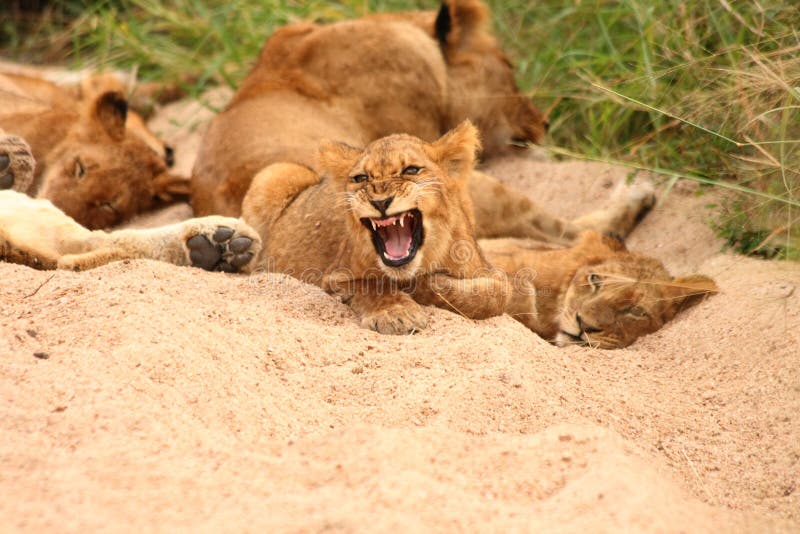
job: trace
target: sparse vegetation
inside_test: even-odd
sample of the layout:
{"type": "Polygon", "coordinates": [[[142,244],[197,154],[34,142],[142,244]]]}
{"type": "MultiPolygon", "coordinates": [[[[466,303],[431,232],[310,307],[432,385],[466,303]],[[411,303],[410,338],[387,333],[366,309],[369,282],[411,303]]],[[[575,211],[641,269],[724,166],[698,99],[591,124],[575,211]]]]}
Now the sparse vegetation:
{"type": "MultiPolygon", "coordinates": [[[[541,107],[550,111],[552,141],[560,153],[622,162],[640,168],[661,169],[671,179],[686,177],[735,191],[730,200],[717,206],[713,225],[731,246],[742,252],[800,260],[800,32],[800,10],[780,0],[745,2],[702,0],[651,2],[643,0],[584,0],[492,1],[496,29],[517,64],[519,81],[541,107]]],[[[174,80],[191,78],[193,91],[218,83],[237,85],[266,37],[276,26],[298,19],[338,20],[376,11],[436,7],[436,2],[349,0],[343,2],[268,0],[71,0],[40,2],[46,6],[34,15],[16,9],[0,19],[0,53],[26,60],[138,68],[141,77],[174,80]]]]}

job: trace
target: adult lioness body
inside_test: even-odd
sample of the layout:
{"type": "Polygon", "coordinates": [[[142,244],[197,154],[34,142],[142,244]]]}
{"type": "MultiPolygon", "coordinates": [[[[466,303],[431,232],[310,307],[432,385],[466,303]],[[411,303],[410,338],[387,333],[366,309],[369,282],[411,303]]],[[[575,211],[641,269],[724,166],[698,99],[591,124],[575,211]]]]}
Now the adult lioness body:
{"type": "MultiPolygon", "coordinates": [[[[205,136],[192,175],[192,203],[196,214],[240,215],[241,204],[256,173],[273,163],[295,163],[320,175],[315,156],[321,140],[331,139],[359,147],[388,134],[405,133],[431,142],[467,118],[480,129],[486,159],[517,149],[513,146],[541,142],[547,124],[541,112],[517,89],[510,64],[487,27],[488,12],[485,6],[477,0],[451,0],[443,3],[441,10],[380,15],[326,25],[306,23],[290,25],[277,30],[265,43],[257,62],[226,110],[214,118],[205,136]]],[[[652,192],[640,192],[573,222],[554,217],[520,194],[477,170],[466,179],[475,205],[477,235],[486,237],[503,236],[530,237],[568,243],[586,228],[627,235],[641,211],[653,204],[652,192]]]]}

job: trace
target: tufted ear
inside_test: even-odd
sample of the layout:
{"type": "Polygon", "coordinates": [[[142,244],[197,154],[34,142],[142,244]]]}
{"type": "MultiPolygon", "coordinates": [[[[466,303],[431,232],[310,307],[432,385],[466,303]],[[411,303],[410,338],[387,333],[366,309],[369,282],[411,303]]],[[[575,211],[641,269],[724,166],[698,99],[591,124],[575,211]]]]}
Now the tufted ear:
{"type": "Polygon", "coordinates": [[[121,141],[125,136],[125,126],[128,108],[127,101],[121,91],[110,91],[104,92],[92,101],[90,105],[90,118],[100,126],[114,141],[121,141]]]}
{"type": "Polygon", "coordinates": [[[444,0],[436,18],[434,30],[437,39],[445,52],[467,46],[475,34],[483,30],[489,15],[486,5],[479,0],[444,0]]]}
{"type": "Polygon", "coordinates": [[[703,275],[696,274],[683,277],[675,278],[670,282],[665,283],[663,287],[664,297],[672,302],[675,313],[681,310],[692,306],[700,302],[707,296],[718,292],[718,288],[715,282],[710,278],[703,275]]]}
{"type": "Polygon", "coordinates": [[[188,178],[171,174],[165,172],[155,177],[153,183],[153,196],[166,203],[175,202],[189,199],[191,191],[190,186],[190,181],[188,178]]]}
{"type": "Polygon", "coordinates": [[[327,140],[321,142],[318,150],[317,159],[322,174],[336,178],[347,178],[351,169],[355,164],[362,152],[361,150],[344,143],[327,140]]]}
{"type": "Polygon", "coordinates": [[[466,178],[467,174],[473,170],[477,153],[481,147],[478,130],[469,120],[465,120],[459,126],[448,132],[438,140],[431,144],[426,146],[426,151],[431,158],[447,171],[448,175],[455,179],[466,178]]]}

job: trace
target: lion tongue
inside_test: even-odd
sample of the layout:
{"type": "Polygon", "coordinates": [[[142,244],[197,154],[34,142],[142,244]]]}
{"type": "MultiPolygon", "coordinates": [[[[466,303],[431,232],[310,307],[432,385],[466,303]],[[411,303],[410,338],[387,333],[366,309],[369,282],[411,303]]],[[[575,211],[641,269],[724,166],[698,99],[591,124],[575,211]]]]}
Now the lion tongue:
{"type": "Polygon", "coordinates": [[[385,251],[389,259],[402,259],[408,255],[412,240],[411,228],[408,224],[402,227],[398,224],[388,226],[380,227],[379,231],[384,242],[385,251]]]}

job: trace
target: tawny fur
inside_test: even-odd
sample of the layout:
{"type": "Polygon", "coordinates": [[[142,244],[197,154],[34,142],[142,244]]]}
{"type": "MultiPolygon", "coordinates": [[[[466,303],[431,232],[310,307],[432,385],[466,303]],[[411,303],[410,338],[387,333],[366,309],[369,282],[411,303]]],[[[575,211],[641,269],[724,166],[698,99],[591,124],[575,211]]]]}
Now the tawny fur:
{"type": "MultiPolygon", "coordinates": [[[[192,175],[192,203],[196,214],[238,215],[254,175],[267,166],[278,163],[298,164],[320,175],[315,155],[319,144],[326,138],[359,147],[392,133],[406,133],[430,142],[468,118],[481,132],[484,159],[519,150],[518,145],[542,141],[547,123],[543,115],[515,85],[512,67],[488,28],[488,9],[478,0],[446,1],[441,10],[376,15],[327,25],[300,23],[279,28],[266,42],[257,61],[226,110],[214,118],[204,138],[192,175]]],[[[480,171],[467,177],[475,208],[477,235],[484,237],[507,236],[536,238],[568,243],[587,228],[626,235],[633,227],[637,215],[654,203],[652,191],[620,199],[610,209],[573,222],[553,216],[522,195],[480,171]]]]}
{"type": "Polygon", "coordinates": [[[641,336],[659,329],[679,312],[717,291],[715,282],[702,274],[673,278],[658,260],[629,252],[619,240],[587,231],[574,246],[563,248],[534,241],[513,239],[480,240],[480,245],[490,263],[506,272],[513,290],[507,313],[544,338],[562,345],[583,344],[608,349],[626,347],[641,336]]]}
{"type": "MultiPolygon", "coordinates": [[[[290,274],[341,296],[354,309],[363,326],[385,333],[410,333],[426,327],[428,317],[421,305],[435,305],[472,318],[482,318],[506,312],[545,338],[560,344],[577,343],[606,348],[626,347],[640,336],[658,329],[680,309],[717,290],[712,280],[700,275],[673,279],[657,260],[629,253],[619,241],[589,231],[571,248],[516,239],[474,240],[475,219],[465,181],[472,171],[478,139],[475,129],[468,122],[431,144],[407,135],[395,135],[375,141],[362,150],[339,143],[323,144],[318,160],[323,176],[304,167],[287,163],[272,165],[257,175],[244,202],[244,219],[253,223],[254,230],[241,220],[218,217],[195,218],[173,226],[150,230],[128,230],[110,233],[86,230],[45,200],[35,200],[12,191],[0,192],[0,258],[40,268],[86,269],[124,258],[152,258],[187,266],[194,263],[187,241],[200,235],[210,242],[221,227],[253,241],[248,253],[258,257],[263,235],[262,268],[290,274]],[[422,216],[423,239],[414,259],[398,267],[383,264],[364,220],[396,216],[414,209],[422,216]],[[383,212],[372,203],[392,198],[383,212]],[[406,172],[410,165],[416,169],[412,176],[406,172]]],[[[242,266],[242,271],[252,270],[253,262],[242,266]]]]}
{"type": "Polygon", "coordinates": [[[478,249],[474,236],[474,219],[465,182],[472,170],[478,142],[477,132],[471,124],[465,123],[435,142],[429,143],[405,134],[393,135],[375,141],[362,150],[339,143],[326,143],[320,150],[318,167],[324,171],[322,175],[294,164],[278,164],[268,167],[256,176],[244,202],[242,219],[254,226],[263,239],[262,261],[269,270],[288,273],[341,296],[356,311],[362,325],[383,333],[404,334],[425,328],[428,316],[420,305],[431,304],[474,318],[483,318],[503,313],[509,296],[508,287],[502,273],[492,270],[478,249]],[[421,215],[423,241],[412,261],[399,266],[388,266],[382,261],[363,220],[398,216],[414,210],[421,215]],[[388,208],[381,212],[371,203],[390,198],[388,208]],[[420,170],[410,176],[403,170],[412,167],[420,170]],[[354,183],[353,175],[365,177],[363,182],[354,183]]]}
{"type": "MultiPolygon", "coordinates": [[[[256,256],[260,250],[260,239],[256,233],[239,219],[216,216],[196,218],[172,225],[153,229],[133,229],[108,232],[101,230],[90,230],[80,225],[46,199],[36,199],[15,191],[0,191],[0,261],[19,263],[38,269],[54,269],[85,270],[123,259],[152,259],[186,266],[194,264],[187,243],[194,236],[203,236],[211,240],[220,228],[230,229],[235,237],[246,237],[252,240],[250,251],[256,256]]],[[[247,272],[252,268],[252,264],[243,267],[242,271],[247,272]]]]}
{"type": "MultiPolygon", "coordinates": [[[[262,267],[290,274],[344,297],[365,327],[388,333],[409,333],[425,327],[428,318],[421,305],[432,304],[478,319],[508,311],[547,338],[557,340],[559,331],[601,346],[628,344],[632,339],[609,340],[585,329],[576,331],[564,318],[581,314],[569,294],[580,266],[619,256],[619,250],[586,237],[574,248],[535,254],[516,241],[485,242],[492,259],[487,262],[474,236],[533,237],[568,244],[587,229],[626,234],[653,201],[652,189],[637,188],[608,208],[569,222],[547,214],[528,199],[473,168],[479,134],[468,122],[439,138],[441,133],[466,117],[480,125],[486,140],[486,158],[508,150],[509,142],[538,142],[544,134],[545,120],[515,86],[510,66],[486,28],[486,8],[475,0],[448,1],[449,23],[444,26],[433,11],[377,16],[325,26],[306,23],[283,27],[268,40],[257,63],[228,108],[212,122],[193,173],[193,201],[196,212],[241,215],[256,231],[239,221],[236,230],[251,239],[256,256],[263,240],[262,267]],[[370,218],[398,215],[394,210],[421,212],[425,235],[416,257],[399,267],[383,263],[364,223],[370,218]],[[551,287],[566,288],[563,298],[547,298],[547,291],[512,291],[511,282],[523,271],[551,272],[551,287]],[[391,197],[393,211],[379,212],[369,206],[391,197]],[[411,164],[423,170],[409,177],[404,169],[411,164]],[[353,179],[354,173],[370,176],[365,185],[353,179]],[[507,272],[510,278],[491,266],[492,262],[507,272]]],[[[45,225],[21,222],[20,214],[30,207],[14,208],[15,198],[0,192],[8,221],[23,225],[0,236],[5,259],[50,267],[86,268],[124,257],[149,257],[184,264],[194,263],[186,241],[198,235],[211,236],[215,225],[233,225],[231,218],[205,224],[199,218],[163,230],[89,233],[49,204],[45,225]]],[[[655,261],[629,255],[635,264],[651,265],[655,261]]],[[[675,310],[659,312],[662,324],[675,310]]]]}
{"type": "Polygon", "coordinates": [[[8,134],[23,138],[29,144],[37,164],[34,178],[24,190],[28,194],[48,199],[80,223],[90,228],[104,228],[122,222],[137,213],[152,208],[158,201],[168,201],[189,193],[186,179],[171,175],[166,164],[166,148],[144,125],[140,117],[127,112],[127,103],[120,87],[110,87],[88,94],[79,100],[50,82],[18,75],[0,75],[0,125],[8,134]]]}

